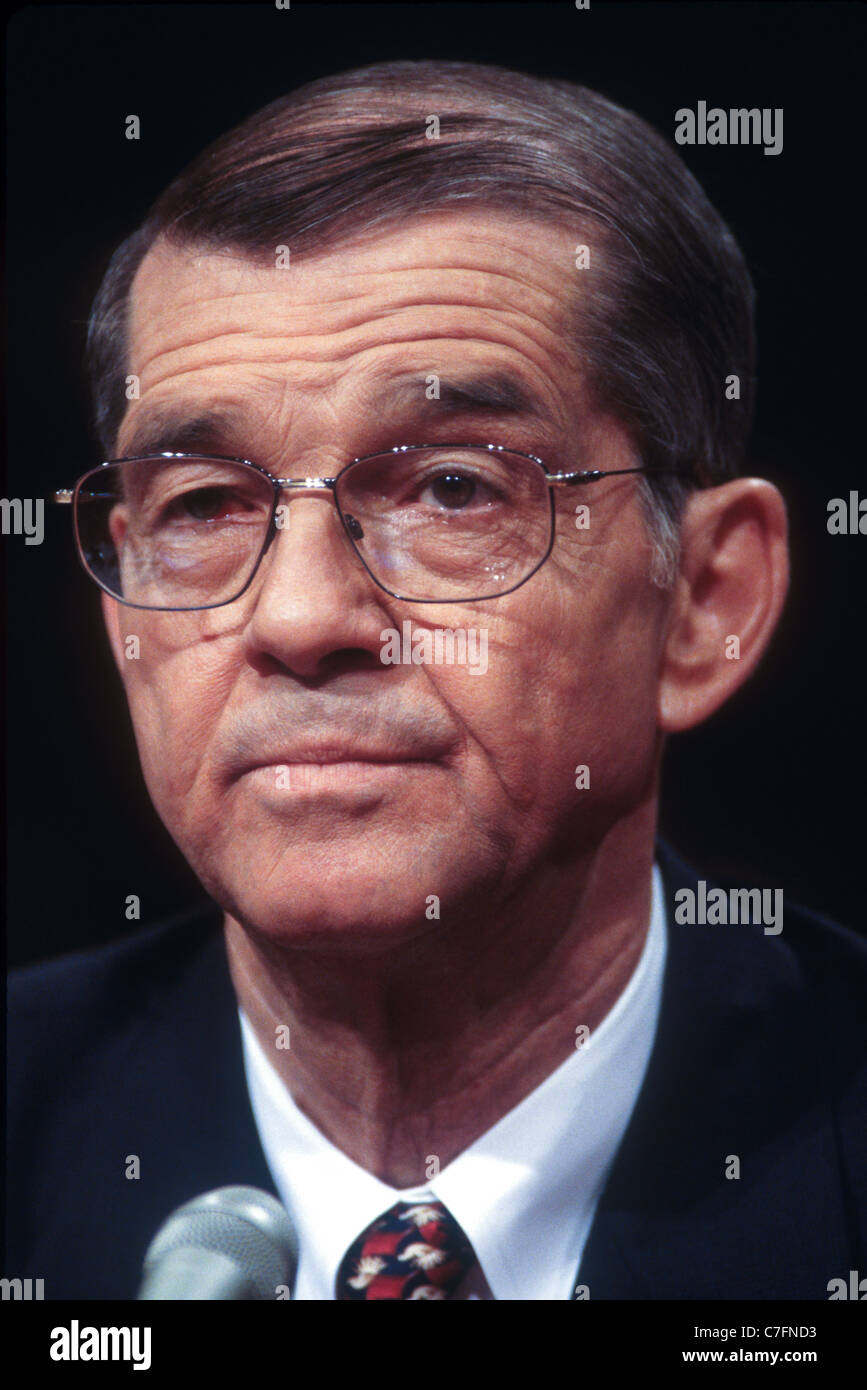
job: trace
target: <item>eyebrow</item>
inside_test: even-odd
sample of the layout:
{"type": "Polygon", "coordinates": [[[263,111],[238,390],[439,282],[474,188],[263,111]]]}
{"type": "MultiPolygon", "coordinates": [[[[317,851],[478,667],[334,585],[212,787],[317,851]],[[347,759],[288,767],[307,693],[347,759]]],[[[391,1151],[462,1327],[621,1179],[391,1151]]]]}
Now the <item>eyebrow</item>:
{"type": "Polygon", "coordinates": [[[206,452],[220,448],[221,442],[233,434],[238,435],[241,425],[241,417],[236,412],[223,409],[194,410],[178,405],[162,408],[149,415],[143,413],[134,426],[124,451],[126,457],[147,456],[167,452],[206,452]]]}
{"type": "Polygon", "coordinates": [[[400,407],[418,404],[439,414],[491,414],[501,416],[547,418],[541,403],[526,383],[512,372],[500,369],[466,376],[445,377],[435,373],[407,374],[384,384],[385,404],[400,407]],[[426,390],[435,376],[437,394],[429,399],[426,390]]]}
{"type": "MultiPolygon", "coordinates": [[[[403,414],[411,408],[424,412],[424,416],[440,420],[445,417],[490,416],[548,422],[549,416],[536,396],[520,377],[511,372],[499,370],[445,378],[435,373],[416,372],[388,378],[376,383],[374,396],[378,421],[403,414]],[[432,377],[436,379],[436,396],[427,397],[432,377]]],[[[123,450],[126,457],[145,456],[171,452],[222,452],[227,439],[241,440],[251,428],[243,413],[235,409],[217,408],[198,410],[178,404],[158,408],[153,414],[141,413],[123,450]]],[[[243,456],[250,457],[249,448],[243,456]]]]}

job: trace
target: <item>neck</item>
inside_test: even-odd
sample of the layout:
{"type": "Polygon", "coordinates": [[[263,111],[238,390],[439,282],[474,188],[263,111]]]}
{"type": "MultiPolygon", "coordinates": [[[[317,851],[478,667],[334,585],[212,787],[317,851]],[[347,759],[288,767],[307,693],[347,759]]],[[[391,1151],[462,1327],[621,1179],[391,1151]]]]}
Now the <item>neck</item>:
{"type": "Polygon", "coordinates": [[[507,1113],[574,1052],[579,1026],[594,1032],[622,993],[641,955],[650,918],[655,806],[645,806],[628,823],[619,822],[593,850],[565,865],[550,865],[505,901],[490,903],[483,918],[474,912],[373,958],[302,951],[258,937],[227,915],[225,927],[230,968],[237,997],[269,1059],[296,1102],[327,1138],[358,1164],[397,1189],[422,1184],[432,1155],[442,1168],[507,1113]],[[275,1046],[279,1025],[289,1026],[289,1048],[275,1046]]]}

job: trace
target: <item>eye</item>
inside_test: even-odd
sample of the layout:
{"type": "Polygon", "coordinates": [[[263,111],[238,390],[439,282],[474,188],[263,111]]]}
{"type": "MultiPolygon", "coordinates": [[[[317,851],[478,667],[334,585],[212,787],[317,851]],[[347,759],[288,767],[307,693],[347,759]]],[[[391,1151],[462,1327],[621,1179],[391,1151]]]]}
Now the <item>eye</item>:
{"type": "Polygon", "coordinates": [[[466,474],[454,472],[441,475],[430,482],[429,486],[431,495],[438,504],[449,509],[458,509],[466,506],[475,496],[477,489],[476,480],[466,474]]]}
{"type": "Polygon", "coordinates": [[[166,509],[166,519],[175,518],[180,521],[189,520],[204,522],[213,521],[251,511],[250,501],[233,488],[216,485],[186,491],[177,497],[166,509]]]}
{"type": "Polygon", "coordinates": [[[222,488],[213,487],[196,490],[187,494],[179,501],[183,510],[194,519],[199,520],[213,519],[229,510],[226,490],[222,488]]]}

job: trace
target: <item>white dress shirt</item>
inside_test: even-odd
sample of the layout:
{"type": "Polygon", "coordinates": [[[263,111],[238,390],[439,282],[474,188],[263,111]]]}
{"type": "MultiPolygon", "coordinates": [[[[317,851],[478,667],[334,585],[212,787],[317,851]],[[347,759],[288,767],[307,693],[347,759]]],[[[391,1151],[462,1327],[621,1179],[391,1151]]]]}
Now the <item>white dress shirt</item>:
{"type": "Polygon", "coordinates": [[[335,1277],[345,1252],[365,1227],[399,1201],[440,1200],[472,1241],[479,1263],[459,1288],[456,1298],[511,1300],[568,1300],[600,1195],[638,1096],[655,1037],[666,954],[666,923],[661,874],[654,866],[651,919],[642,954],[625,989],[595,1031],[529,1095],[425,1184],[409,1189],[395,1189],[362,1168],[335,1147],[299,1109],[262,1048],[247,1017],[240,1011],[248,1089],[261,1143],[278,1192],[299,1233],[300,1253],[293,1299],[334,1300],[335,1277]]]}

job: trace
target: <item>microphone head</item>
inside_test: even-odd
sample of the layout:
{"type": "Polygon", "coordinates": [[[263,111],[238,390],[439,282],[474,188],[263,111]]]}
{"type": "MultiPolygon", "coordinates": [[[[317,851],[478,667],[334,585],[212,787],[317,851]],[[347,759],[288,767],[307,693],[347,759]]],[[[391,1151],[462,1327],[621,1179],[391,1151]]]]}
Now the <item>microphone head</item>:
{"type": "Polygon", "coordinates": [[[145,1282],[157,1272],[162,1261],[180,1251],[220,1257],[230,1260],[243,1280],[252,1287],[255,1299],[274,1300],[278,1285],[292,1285],[298,1258],[298,1241],[294,1226],[284,1207],[269,1193],[247,1186],[226,1186],[191,1199],[173,1212],[159,1229],[145,1255],[143,1274],[145,1282]]]}

